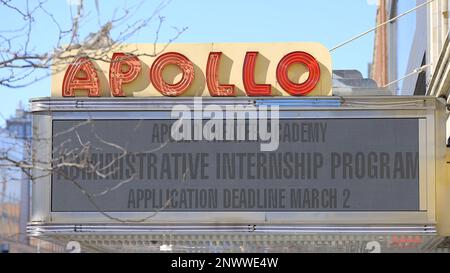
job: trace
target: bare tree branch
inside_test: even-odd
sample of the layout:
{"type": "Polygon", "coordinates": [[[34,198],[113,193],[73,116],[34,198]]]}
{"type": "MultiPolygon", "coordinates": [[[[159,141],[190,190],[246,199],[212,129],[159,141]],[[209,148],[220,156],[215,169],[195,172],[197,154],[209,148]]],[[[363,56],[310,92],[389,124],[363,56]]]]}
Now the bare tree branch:
{"type": "MultiPolygon", "coordinates": [[[[11,88],[21,88],[27,86],[60,71],[51,71],[51,67],[64,67],[79,56],[87,57],[93,60],[111,62],[109,52],[120,49],[123,43],[155,22],[157,26],[154,42],[158,42],[165,17],[159,14],[171,3],[171,0],[162,0],[148,17],[136,19],[136,15],[143,5],[143,1],[136,5],[115,10],[111,18],[102,24],[100,14],[100,1],[95,1],[98,28],[86,34],[84,29],[90,18],[83,0],[78,1],[75,10],[70,6],[71,20],[67,27],[67,22],[59,21],[52,10],[47,1],[26,1],[24,5],[14,4],[9,0],[0,0],[0,8],[13,11],[18,18],[19,26],[13,26],[14,30],[0,31],[0,86],[11,88]],[[43,43],[48,45],[47,49],[39,50],[29,47],[37,40],[42,40],[42,37],[35,37],[34,30],[41,20],[48,20],[55,28],[48,31],[56,35],[49,35],[49,40],[54,40],[53,44],[46,41],[43,43]],[[112,35],[113,30],[118,35],[112,35]]],[[[162,52],[188,28],[184,27],[180,29],[176,28],[174,36],[165,43],[163,47],[158,51],[154,45],[154,52],[150,54],[138,54],[138,55],[155,57],[162,52]]]]}

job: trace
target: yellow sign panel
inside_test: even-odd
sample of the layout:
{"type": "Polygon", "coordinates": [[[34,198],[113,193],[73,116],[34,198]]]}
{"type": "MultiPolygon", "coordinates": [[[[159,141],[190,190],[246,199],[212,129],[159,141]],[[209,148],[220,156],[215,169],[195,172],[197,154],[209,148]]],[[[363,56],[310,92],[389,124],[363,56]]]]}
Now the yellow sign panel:
{"type": "MultiPolygon", "coordinates": [[[[229,43],[187,44],[137,44],[121,45],[115,50],[106,54],[100,58],[69,58],[69,62],[55,62],[52,79],[52,96],[99,96],[106,97],[115,96],[138,97],[167,96],[307,96],[324,96],[331,95],[332,79],[332,63],[329,51],[322,44],[311,42],[291,42],[287,43],[229,43]]],[[[67,55],[78,56],[69,52],[67,55]]]]}

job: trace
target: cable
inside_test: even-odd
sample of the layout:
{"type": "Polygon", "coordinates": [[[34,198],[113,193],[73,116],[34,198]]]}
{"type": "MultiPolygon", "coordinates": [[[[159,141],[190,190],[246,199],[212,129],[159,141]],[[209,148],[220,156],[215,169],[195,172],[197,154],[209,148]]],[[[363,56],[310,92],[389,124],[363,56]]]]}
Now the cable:
{"type": "Polygon", "coordinates": [[[382,87],[385,88],[391,85],[401,81],[402,80],[408,77],[418,73],[422,72],[432,64],[427,64],[415,69],[410,73],[398,79],[388,83],[382,87]]]}
{"type": "Polygon", "coordinates": [[[329,50],[331,52],[365,35],[395,20],[416,10],[424,6],[429,4],[436,0],[430,0],[415,7],[403,13],[384,22],[366,31],[347,40],[335,46],[329,50]]]}

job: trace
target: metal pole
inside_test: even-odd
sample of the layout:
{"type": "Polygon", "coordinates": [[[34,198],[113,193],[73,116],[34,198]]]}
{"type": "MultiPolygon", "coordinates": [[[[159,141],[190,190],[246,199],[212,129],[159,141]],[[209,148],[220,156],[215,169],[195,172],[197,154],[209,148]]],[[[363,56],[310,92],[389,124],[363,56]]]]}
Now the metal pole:
{"type": "Polygon", "coordinates": [[[27,225],[29,218],[29,194],[30,196],[29,187],[29,181],[25,174],[22,173],[21,182],[21,205],[19,222],[20,232],[19,238],[20,242],[28,245],[29,243],[29,239],[27,236],[26,231],[27,225]]]}
{"type": "MultiPolygon", "coordinates": [[[[19,230],[20,234],[19,237],[19,241],[24,244],[29,244],[29,239],[26,233],[27,228],[27,224],[29,220],[30,196],[30,184],[29,178],[22,170],[21,175],[21,203],[19,223],[19,230]]],[[[27,160],[29,156],[27,146],[28,148],[28,137],[24,133],[23,142],[23,154],[24,160],[27,160]]],[[[23,128],[24,132],[26,132],[27,123],[24,123],[23,128]]]]}

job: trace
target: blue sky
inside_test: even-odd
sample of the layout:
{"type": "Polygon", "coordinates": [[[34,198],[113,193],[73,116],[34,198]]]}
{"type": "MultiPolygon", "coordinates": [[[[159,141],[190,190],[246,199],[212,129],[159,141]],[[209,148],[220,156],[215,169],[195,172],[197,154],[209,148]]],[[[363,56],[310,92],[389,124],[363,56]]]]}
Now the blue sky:
{"type": "MultiPolygon", "coordinates": [[[[173,27],[188,28],[175,42],[201,43],[206,42],[259,42],[312,41],[320,42],[330,48],[341,42],[374,26],[375,22],[376,5],[374,0],[317,0],[313,1],[299,0],[277,0],[273,1],[255,0],[240,1],[236,0],[219,1],[197,0],[186,1],[180,0],[173,0],[160,14],[166,18],[160,33],[160,41],[164,42],[173,37],[175,32],[173,27]]],[[[372,61],[373,47],[373,33],[372,33],[333,52],[333,69],[358,69],[367,77],[368,63],[372,61]]],[[[5,119],[12,114],[20,100],[27,102],[30,97],[50,96],[50,79],[48,78],[24,88],[12,89],[0,87],[1,97],[0,112],[5,119]]],[[[44,51],[50,48],[55,41],[56,29],[50,20],[37,20],[30,45],[35,48],[44,51]]],[[[400,64],[399,74],[403,76],[413,31],[414,13],[401,19],[407,31],[399,32],[401,48],[399,58],[404,64],[400,64]]],[[[67,25],[70,17],[70,8],[75,9],[77,0],[50,0],[46,6],[49,12],[52,12],[57,20],[67,25]]],[[[114,10],[125,5],[132,6],[141,1],[113,1],[99,0],[100,24],[111,18],[114,10]]],[[[149,26],[130,38],[127,42],[154,43],[155,31],[158,21],[154,20],[149,26]]],[[[82,32],[88,33],[98,27],[97,12],[93,1],[87,0],[88,21],[83,24],[82,32]]],[[[145,1],[129,22],[149,16],[160,1],[145,1]]],[[[10,26],[3,24],[1,30],[12,29],[21,23],[19,18],[6,9],[0,7],[0,14],[3,22],[11,22],[10,26]]],[[[400,0],[400,10],[405,10],[413,6],[416,1],[400,0]]],[[[4,120],[0,119],[0,125],[4,120]]]]}

